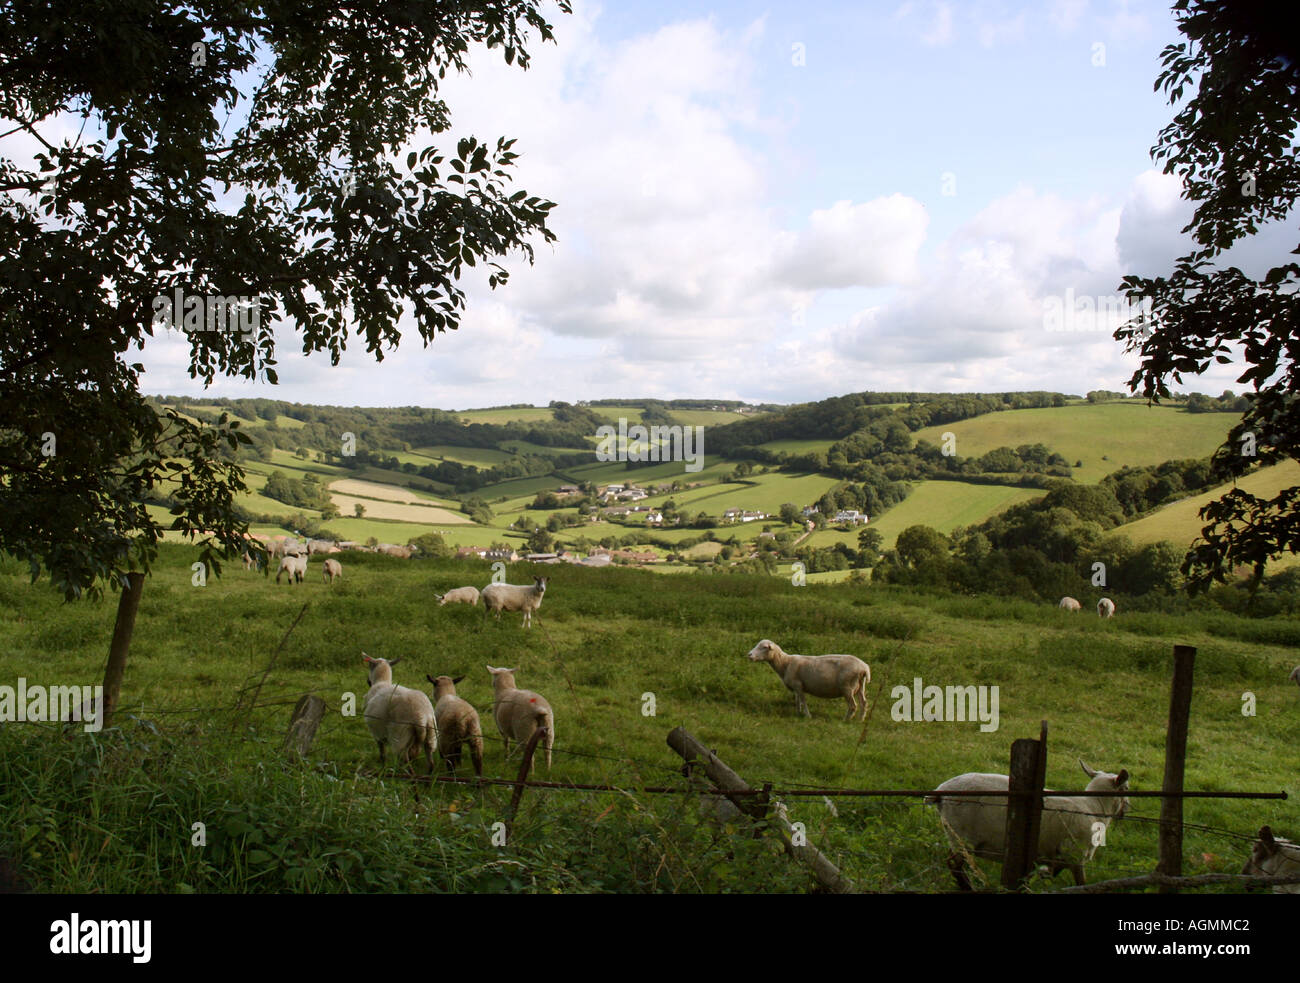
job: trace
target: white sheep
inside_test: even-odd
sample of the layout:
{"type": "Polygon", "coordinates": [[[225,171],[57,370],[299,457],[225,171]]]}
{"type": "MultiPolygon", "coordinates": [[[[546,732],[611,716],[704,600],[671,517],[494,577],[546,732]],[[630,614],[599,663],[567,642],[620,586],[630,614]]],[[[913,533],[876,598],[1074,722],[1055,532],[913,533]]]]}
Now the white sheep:
{"type": "Polygon", "coordinates": [[[504,740],[506,755],[510,755],[510,743],[513,739],[522,748],[538,727],[546,727],[545,743],[547,770],[551,768],[555,729],[553,712],[546,699],[534,692],[517,688],[514,676],[515,669],[500,668],[486,666],[492,676],[494,691],[494,719],[504,740]]]}
{"type": "MultiPolygon", "coordinates": [[[[960,889],[970,890],[971,886],[963,868],[963,851],[988,859],[1002,860],[1004,852],[1007,797],[956,796],[946,797],[942,793],[964,791],[1006,791],[1009,787],[1008,775],[967,773],[945,781],[923,802],[937,807],[950,844],[949,865],[960,889]]],[[[1071,870],[1077,884],[1084,884],[1083,864],[1091,859],[1099,842],[1096,827],[1104,828],[1127,811],[1130,801],[1124,796],[1068,797],[1047,796],[1043,800],[1038,853],[1049,864],[1051,877],[1063,869],[1071,870]]],[[[1118,775],[1091,770],[1081,759],[1079,763],[1090,779],[1087,792],[1127,790],[1128,771],[1123,769],[1118,775]]]]}
{"type": "Polygon", "coordinates": [[[276,583],[279,584],[281,575],[288,573],[290,583],[301,583],[306,574],[308,557],[288,554],[281,558],[279,569],[276,576],[276,583]]]}
{"type": "Polygon", "coordinates": [[[454,589],[440,595],[435,592],[434,596],[439,602],[439,606],[462,603],[477,606],[481,593],[473,585],[454,589]]]}
{"type": "Polygon", "coordinates": [[[401,661],[401,657],[392,660],[374,659],[362,652],[363,661],[367,664],[370,687],[364,699],[364,714],[367,727],[378,744],[381,768],[385,762],[387,744],[392,744],[400,762],[412,762],[423,751],[431,774],[434,770],[434,756],[438,743],[436,716],[428,696],[418,690],[393,684],[391,667],[401,661]]]}
{"type": "Polygon", "coordinates": [[[1074,612],[1081,610],[1081,605],[1079,601],[1072,597],[1067,596],[1062,598],[1059,604],[1059,608],[1063,610],[1074,612]]]}
{"type": "Polygon", "coordinates": [[[1099,618],[1108,618],[1113,616],[1115,611],[1115,605],[1113,601],[1108,598],[1102,597],[1097,606],[1099,618]]]}
{"type": "Polygon", "coordinates": [[[341,579],[342,573],[341,563],[337,560],[332,558],[324,560],[323,567],[323,579],[328,583],[332,584],[336,577],[341,579]]]}
{"type": "Polygon", "coordinates": [[[490,611],[494,613],[499,621],[501,611],[523,611],[523,627],[531,627],[533,613],[539,609],[547,584],[547,577],[538,577],[532,585],[526,586],[497,583],[490,584],[482,590],[481,595],[484,606],[484,619],[490,611]]]}
{"type": "Polygon", "coordinates": [[[763,638],[747,655],[751,662],[768,662],[790,691],[794,694],[796,710],[810,717],[804,694],[825,698],[843,697],[848,705],[845,721],[851,720],[860,708],[865,721],[867,705],[866,690],[871,678],[869,666],[855,656],[842,654],[807,656],[786,653],[774,642],[763,638]]]}
{"type": "Polygon", "coordinates": [[[1300,686],[1300,664],[1293,669],[1288,678],[1289,680],[1294,681],[1300,686]]]}
{"type": "Polygon", "coordinates": [[[426,679],[434,685],[433,700],[439,739],[439,751],[453,775],[460,763],[462,747],[468,746],[476,776],[482,777],[483,740],[479,716],[472,704],[457,695],[455,685],[464,679],[464,675],[454,678],[444,675],[436,676],[426,675],[426,679]]]}
{"type": "MultiPolygon", "coordinates": [[[[1244,875],[1277,876],[1300,875],[1300,846],[1286,839],[1275,838],[1269,826],[1265,825],[1259,831],[1259,837],[1253,846],[1252,854],[1242,871],[1244,875]]],[[[1274,894],[1300,894],[1300,883],[1273,886],[1274,894]]]]}

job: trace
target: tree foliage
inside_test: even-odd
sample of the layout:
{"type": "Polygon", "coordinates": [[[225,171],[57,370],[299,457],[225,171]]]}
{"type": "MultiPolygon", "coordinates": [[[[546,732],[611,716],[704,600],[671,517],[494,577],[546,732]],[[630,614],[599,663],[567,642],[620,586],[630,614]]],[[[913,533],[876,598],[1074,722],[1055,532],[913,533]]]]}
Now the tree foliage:
{"type": "MultiPolygon", "coordinates": [[[[1287,219],[1300,192],[1300,163],[1294,141],[1300,118],[1300,67],[1293,38],[1279,23],[1276,5],[1236,0],[1180,0],[1173,6],[1185,41],[1165,47],[1157,85],[1179,109],[1151,149],[1154,158],[1183,181],[1183,197],[1197,205],[1187,228],[1195,243],[1167,277],[1125,276],[1122,285],[1130,300],[1149,307],[1114,335],[1142,358],[1129,386],[1154,401],[1170,397],[1168,382],[1241,357],[1248,366],[1237,381],[1249,385],[1248,407],[1212,460],[1220,480],[1236,479],[1259,466],[1300,457],[1300,294],[1300,263],[1280,261],[1257,280],[1223,261],[1223,254],[1265,223],[1287,219]]],[[[1249,564],[1261,576],[1267,560],[1300,549],[1300,488],[1292,487],[1267,500],[1237,488],[1201,509],[1207,524],[1183,563],[1193,590],[1205,590],[1214,580],[1224,581],[1237,564],[1249,564]]]]}
{"type": "Polygon", "coordinates": [[[303,353],[328,352],[333,364],[354,337],[377,359],[400,342],[399,317],[408,309],[424,344],[460,323],[465,268],[483,264],[492,288],[508,279],[498,259],[516,251],[532,261],[533,239],[554,240],[546,224],[553,203],[510,188],[514,141],[483,142],[472,136],[407,151],[423,132],[445,134],[452,118],[437,89],[447,74],[463,71],[470,45],[484,43],[524,69],[530,63],[525,44],[554,37],[535,0],[449,0],[433,3],[204,0],[51,0],[41,4],[6,4],[0,39],[0,144],[0,547],[28,561],[36,578],[44,568],[70,599],[150,564],[161,528],[138,502],[154,487],[171,485],[177,529],[203,538],[203,558],[219,571],[218,557],[242,548],[242,528],[230,507],[243,475],[228,454],[247,438],[223,416],[215,430],[170,408],[158,413],[139,394],[141,367],[127,356],[163,327],[167,299],[183,297],[191,374],[209,384],[219,375],[275,381],[275,328],[298,333],[303,353]],[[192,298],[212,314],[211,298],[241,298],[242,321],[189,319],[192,298]]]}

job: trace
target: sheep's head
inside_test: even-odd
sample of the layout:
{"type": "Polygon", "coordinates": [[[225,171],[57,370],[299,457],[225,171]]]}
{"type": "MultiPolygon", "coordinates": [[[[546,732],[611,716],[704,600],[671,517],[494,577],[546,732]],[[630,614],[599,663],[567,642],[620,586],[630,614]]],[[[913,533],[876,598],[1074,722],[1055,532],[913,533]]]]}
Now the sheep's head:
{"type": "Polygon", "coordinates": [[[401,657],[391,660],[375,659],[362,652],[363,661],[368,665],[368,681],[371,686],[379,682],[391,682],[392,676],[391,667],[401,661],[401,657]]]}
{"type": "Polygon", "coordinates": [[[426,679],[433,684],[434,688],[433,694],[435,703],[445,695],[456,696],[455,684],[465,679],[464,675],[453,678],[446,675],[435,676],[426,674],[426,679]]]}
{"type": "Polygon", "coordinates": [[[775,644],[767,639],[762,639],[748,654],[748,659],[753,662],[766,661],[771,661],[773,651],[777,648],[775,644]]]}
{"type": "MultiPolygon", "coordinates": [[[[1128,787],[1129,774],[1126,769],[1122,769],[1120,773],[1116,774],[1093,770],[1080,759],[1079,763],[1084,772],[1089,776],[1090,780],[1086,788],[1087,791],[1126,791],[1128,787]]],[[[1114,814],[1116,819],[1122,817],[1130,807],[1130,801],[1126,796],[1122,797],[1109,797],[1118,799],[1118,806],[1114,814]]]]}
{"type": "Polygon", "coordinates": [[[511,668],[502,668],[485,666],[493,678],[494,687],[499,687],[510,688],[515,686],[514,673],[518,670],[511,668]]]}
{"type": "MultiPolygon", "coordinates": [[[[1282,867],[1282,861],[1285,857],[1283,846],[1291,846],[1288,840],[1275,838],[1269,825],[1264,825],[1259,831],[1258,839],[1253,845],[1251,856],[1240,873],[1246,875],[1269,876],[1278,874],[1282,867]]],[[[1300,859],[1300,852],[1296,855],[1300,859]]]]}
{"type": "Polygon", "coordinates": [[[535,578],[535,582],[534,586],[539,594],[544,594],[547,584],[548,578],[544,577],[535,578]]]}

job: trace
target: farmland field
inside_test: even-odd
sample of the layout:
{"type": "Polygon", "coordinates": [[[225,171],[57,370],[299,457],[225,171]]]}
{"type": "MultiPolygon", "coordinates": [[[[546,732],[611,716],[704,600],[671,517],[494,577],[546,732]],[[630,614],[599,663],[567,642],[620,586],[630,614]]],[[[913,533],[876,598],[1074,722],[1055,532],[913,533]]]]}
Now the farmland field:
{"type": "MultiPolygon", "coordinates": [[[[935,480],[918,482],[909,496],[878,517],[871,516],[870,527],[879,531],[884,539],[884,549],[892,548],[899,533],[913,524],[927,525],[947,534],[957,527],[975,524],[1009,506],[1042,497],[1042,490],[935,480]]],[[[859,529],[844,534],[832,528],[814,532],[808,541],[812,546],[825,547],[838,542],[845,542],[856,549],[859,529]]]]}
{"type": "Polygon", "coordinates": [[[944,431],[956,436],[956,453],[963,457],[979,456],[998,447],[1041,443],[1063,455],[1071,466],[1082,460],[1082,467],[1072,470],[1073,479],[1092,484],[1121,467],[1159,464],[1171,458],[1198,458],[1208,456],[1222,441],[1237,417],[1223,413],[1192,414],[1170,406],[1151,406],[1136,400],[1131,401],[997,412],[917,431],[915,436],[939,447],[944,431]]]}
{"type": "MultiPolygon", "coordinates": [[[[1171,645],[1198,646],[1187,788],[1287,790],[1289,801],[1195,800],[1188,803],[1186,841],[1187,873],[1239,871],[1249,844],[1218,831],[1247,835],[1266,822],[1287,831],[1300,825],[1293,754],[1300,732],[1288,673],[1300,635],[1296,619],[1248,620],[1209,610],[1183,614],[1131,613],[1108,621],[1070,616],[1044,604],[843,584],[792,587],[790,579],[556,567],[535,630],[522,631],[514,617],[484,624],[478,610],[431,607],[428,592],[487,580],[487,565],[346,554],[344,581],[279,587],[236,567],[203,588],[191,586],[189,549],[168,545],[145,589],[122,693],[125,735],[66,740],[41,727],[0,727],[0,808],[17,830],[42,821],[49,836],[6,844],[19,870],[41,891],[424,891],[803,891],[807,875],[743,831],[719,841],[684,799],[639,793],[641,785],[680,782],[679,761],[663,742],[670,727],[683,724],[750,781],[848,787],[928,788],[962,771],[1004,771],[1011,739],[1036,734],[1042,718],[1053,728],[1047,783],[1061,789],[1083,785],[1075,758],[1114,771],[1126,767],[1141,790],[1160,784],[1171,645]],[[360,717],[340,712],[362,683],[361,653],[406,659],[396,679],[415,686],[426,672],[468,671],[459,692],[485,712],[492,698],[483,663],[518,665],[519,683],[544,693],[555,708],[558,734],[551,780],[619,784],[626,794],[529,791],[505,853],[524,880],[503,872],[489,833],[508,801],[509,788],[436,786],[418,800],[392,769],[376,775],[375,748],[360,717]],[[800,719],[772,671],[743,657],[759,637],[772,637],[792,652],[855,652],[872,665],[875,709],[863,742],[834,701],[810,700],[812,719],[800,719]],[[911,723],[893,719],[891,688],[917,677],[927,684],[996,685],[1001,690],[998,729],[983,733],[976,722],[911,723]],[[286,768],[278,751],[292,701],[309,689],[325,698],[328,712],[306,768],[286,768]],[[372,883],[347,856],[355,829],[378,824],[398,846],[372,883]],[[118,769],[130,782],[31,795],[93,747],[92,767],[118,769]],[[232,733],[234,696],[249,676],[260,675],[305,601],[308,610],[272,665],[255,708],[232,733]],[[211,848],[192,851],[187,830],[194,816],[209,820],[211,848]],[[1244,688],[1258,696],[1257,716],[1239,713],[1244,688]],[[169,749],[142,766],[144,724],[148,748],[169,749]],[[647,691],[657,698],[656,716],[641,713],[647,691]]],[[[790,815],[847,875],[866,889],[944,891],[950,886],[936,816],[916,800],[841,799],[834,817],[816,799],[789,799],[790,815]]],[[[113,603],[64,603],[43,583],[32,586],[19,563],[0,561],[0,677],[69,683],[97,682],[112,628],[113,603]]],[[[1149,870],[1156,849],[1155,800],[1137,799],[1088,868],[1091,880],[1149,870]]],[[[494,737],[486,742],[485,775],[514,775],[494,737]]],[[[1065,885],[1060,878],[1032,882],[1036,891],[1065,885]]],[[[509,571],[516,583],[530,576],[522,565],[509,571]]]]}

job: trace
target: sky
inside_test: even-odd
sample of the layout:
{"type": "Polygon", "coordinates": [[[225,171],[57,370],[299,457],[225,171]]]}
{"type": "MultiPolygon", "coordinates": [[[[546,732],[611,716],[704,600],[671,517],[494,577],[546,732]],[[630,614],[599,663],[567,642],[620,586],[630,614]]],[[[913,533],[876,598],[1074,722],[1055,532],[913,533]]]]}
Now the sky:
{"type": "MultiPolygon", "coordinates": [[[[471,73],[443,83],[453,125],[449,134],[416,136],[409,147],[451,146],[462,135],[517,137],[515,186],[558,203],[549,223],[559,240],[537,245],[534,265],[511,256],[509,284],[492,291],[477,270],[462,282],[468,300],[461,327],[423,346],[408,313],[403,344],[378,363],[358,343],[333,367],[326,352],[305,357],[290,328],[277,330],[278,386],[221,378],[207,389],[190,377],[184,336],[160,332],[141,353],[146,393],[269,398],[350,406],[415,405],[448,409],[617,397],[704,398],[791,403],[862,391],[1124,390],[1138,360],[1110,336],[1120,317],[1077,315],[1060,331],[1046,312],[1114,299],[1124,274],[1167,274],[1188,243],[1180,232],[1192,215],[1176,177],[1161,173],[1148,152],[1174,111],[1153,88],[1162,47],[1180,39],[1168,4],[1133,0],[806,2],[576,2],[571,16],[547,6],[557,43],[533,43],[526,73],[485,49],[471,53],[471,73]]],[[[1266,228],[1232,255],[1247,273],[1275,264],[1293,243],[1283,228],[1266,228]]],[[[1183,391],[1241,390],[1229,365],[1184,382],[1183,391]]]]}

